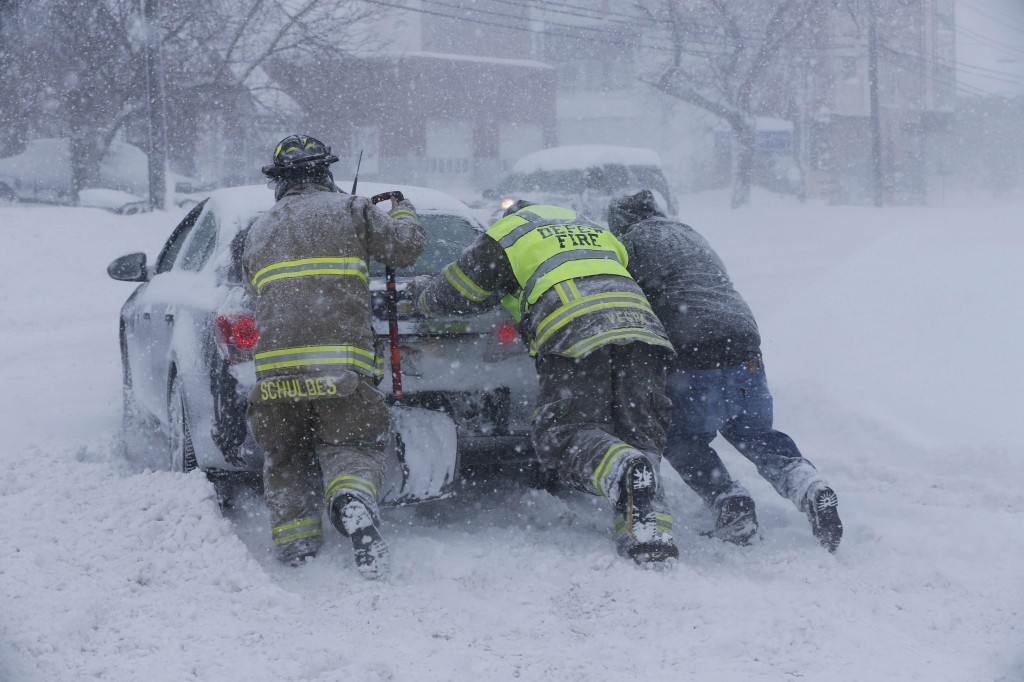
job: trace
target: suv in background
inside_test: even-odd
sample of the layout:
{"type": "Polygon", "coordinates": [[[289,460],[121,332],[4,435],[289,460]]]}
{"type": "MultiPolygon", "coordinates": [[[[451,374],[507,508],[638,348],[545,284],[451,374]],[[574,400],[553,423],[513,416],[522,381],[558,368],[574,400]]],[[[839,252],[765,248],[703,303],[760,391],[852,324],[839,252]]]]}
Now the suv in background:
{"type": "Polygon", "coordinates": [[[515,163],[510,174],[493,190],[486,190],[484,199],[498,202],[489,208],[495,221],[516,198],[571,208],[596,223],[604,224],[608,205],[612,197],[649,188],[655,195],[668,215],[675,215],[676,206],[663,171],[659,155],[651,149],[606,145],[569,145],[549,148],[526,155],[515,163]]]}

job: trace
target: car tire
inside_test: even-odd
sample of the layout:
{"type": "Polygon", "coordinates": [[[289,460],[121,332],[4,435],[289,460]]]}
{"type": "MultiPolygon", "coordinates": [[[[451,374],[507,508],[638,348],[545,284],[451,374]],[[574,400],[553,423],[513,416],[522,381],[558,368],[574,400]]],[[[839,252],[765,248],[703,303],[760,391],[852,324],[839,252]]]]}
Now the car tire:
{"type": "Polygon", "coordinates": [[[184,394],[180,378],[175,374],[172,378],[168,401],[168,460],[172,471],[187,473],[197,469],[198,465],[190,432],[184,394]]]}
{"type": "Polygon", "coordinates": [[[0,204],[17,203],[17,196],[13,189],[5,183],[0,183],[0,204]]]}

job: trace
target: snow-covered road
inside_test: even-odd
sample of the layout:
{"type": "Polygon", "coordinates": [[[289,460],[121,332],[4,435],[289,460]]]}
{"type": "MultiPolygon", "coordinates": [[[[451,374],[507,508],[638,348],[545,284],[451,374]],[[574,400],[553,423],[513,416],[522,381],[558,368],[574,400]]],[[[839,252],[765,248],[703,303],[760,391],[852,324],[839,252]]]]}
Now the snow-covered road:
{"type": "Polygon", "coordinates": [[[642,571],[614,555],[609,512],[587,496],[555,497],[500,481],[463,490],[455,500],[385,513],[395,571],[386,584],[365,582],[355,572],[347,543],[332,535],[322,556],[298,570],[279,566],[271,555],[266,511],[256,498],[223,517],[204,477],[147,469],[115,448],[121,406],[116,314],[133,285],[109,280],[104,268],[115,256],[141,249],[153,256],[176,221],[177,212],[121,217],[90,209],[0,206],[0,534],[0,682],[179,682],[494,681],[507,680],[838,681],[1021,682],[1024,678],[1024,403],[1024,319],[1023,206],[871,209],[771,204],[738,211],[691,205],[683,197],[684,217],[716,246],[759,319],[778,426],[792,436],[838,491],[847,536],[835,557],[818,548],[802,515],[778,496],[734,450],[722,444],[723,457],[757,497],[764,541],[746,549],[700,537],[711,516],[671,471],[666,476],[682,557],[671,572],[642,571]]]}

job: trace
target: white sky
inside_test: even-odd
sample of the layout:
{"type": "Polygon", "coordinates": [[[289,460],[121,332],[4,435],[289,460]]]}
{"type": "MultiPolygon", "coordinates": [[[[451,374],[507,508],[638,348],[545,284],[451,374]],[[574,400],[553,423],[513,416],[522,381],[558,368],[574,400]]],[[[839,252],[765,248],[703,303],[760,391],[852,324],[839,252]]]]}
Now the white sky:
{"type": "Polygon", "coordinates": [[[957,29],[956,40],[958,81],[962,94],[993,94],[1024,95],[1024,0],[956,0],[957,29]]]}

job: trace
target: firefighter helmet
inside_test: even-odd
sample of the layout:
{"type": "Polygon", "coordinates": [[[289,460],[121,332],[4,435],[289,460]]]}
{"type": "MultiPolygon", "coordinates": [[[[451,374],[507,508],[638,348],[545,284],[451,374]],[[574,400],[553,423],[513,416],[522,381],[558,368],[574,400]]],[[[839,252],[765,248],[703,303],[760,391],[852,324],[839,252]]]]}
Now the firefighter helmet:
{"type": "Polygon", "coordinates": [[[303,135],[290,135],[282,140],[277,146],[274,153],[273,163],[262,168],[263,174],[271,178],[279,178],[285,176],[299,174],[304,175],[309,174],[318,167],[325,169],[331,164],[338,161],[338,157],[332,154],[330,148],[315,138],[303,135]]]}

